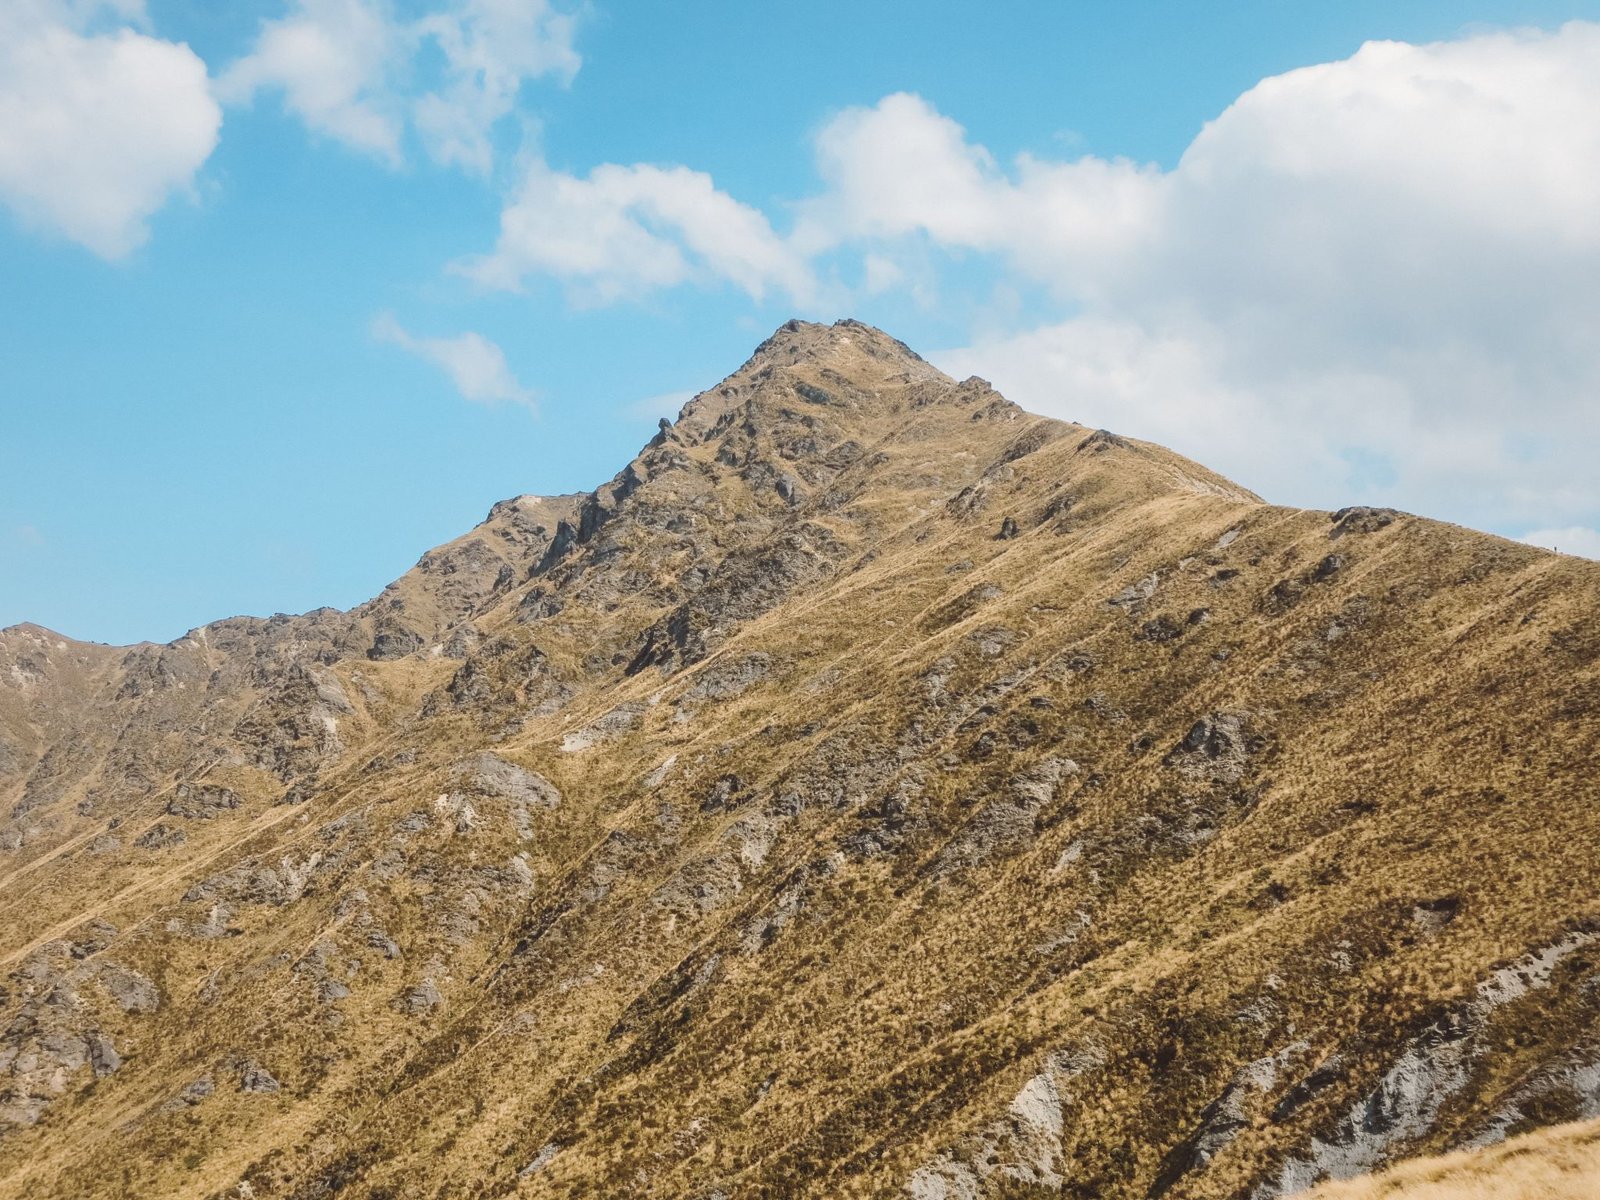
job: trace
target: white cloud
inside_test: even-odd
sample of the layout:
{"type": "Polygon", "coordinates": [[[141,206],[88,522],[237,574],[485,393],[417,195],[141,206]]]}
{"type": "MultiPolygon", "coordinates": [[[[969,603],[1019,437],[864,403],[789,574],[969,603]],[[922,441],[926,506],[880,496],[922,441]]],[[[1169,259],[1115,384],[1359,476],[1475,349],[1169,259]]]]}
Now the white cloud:
{"type": "Polygon", "coordinates": [[[281,90],[285,105],[315,131],[396,163],[400,161],[403,124],[398,97],[391,92],[392,74],[406,42],[402,31],[393,23],[385,7],[362,0],[298,0],[292,12],[279,20],[264,21],[254,51],[234,64],[218,80],[218,94],[229,103],[246,103],[263,89],[281,90]]]}
{"type": "Polygon", "coordinates": [[[418,31],[434,39],[448,64],[443,85],[421,97],[414,108],[416,125],[435,160],[484,174],[490,170],[493,156],[489,133],[496,123],[511,113],[524,80],[548,75],[569,83],[582,63],[574,45],[575,17],[552,7],[546,0],[467,0],[451,12],[435,14],[420,21],[418,31]]]}
{"type": "Polygon", "coordinates": [[[0,8],[0,199],[24,224],[56,232],[109,260],[123,257],[148,239],[147,220],[175,194],[185,193],[216,144],[222,114],[209,92],[205,65],[187,46],[164,41],[129,28],[123,21],[143,19],[142,4],[122,0],[112,3],[11,0],[0,8]]]}
{"type": "Polygon", "coordinates": [[[682,167],[601,165],[583,178],[530,163],[520,186],[503,211],[499,239],[492,254],[457,265],[460,271],[487,287],[515,290],[529,275],[546,274],[565,281],[582,302],[604,302],[633,297],[693,280],[730,282],[758,300],[775,289],[803,304],[813,294],[814,280],[804,257],[774,232],[765,215],[717,189],[709,175],[682,167]]]}
{"type": "Polygon", "coordinates": [[[1278,499],[1330,505],[1360,495],[1484,524],[1590,521],[1600,512],[1599,340],[1591,333],[1600,321],[1600,26],[1573,22],[1556,32],[1496,33],[1427,46],[1371,42],[1351,58],[1264,80],[1203,129],[1172,171],[1089,157],[1060,163],[1025,157],[1006,170],[950,120],[910,95],[839,115],[817,139],[824,192],[804,206],[795,237],[812,251],[846,246],[874,255],[912,239],[954,251],[990,253],[1048,289],[1069,317],[1028,330],[992,332],[940,360],[952,370],[985,374],[1022,404],[1171,443],[1278,499]]]}
{"type": "Polygon", "coordinates": [[[1566,528],[1534,530],[1522,535],[1519,540],[1527,544],[1557,550],[1563,553],[1600,560],[1600,530],[1581,526],[1571,526],[1566,528]]]}
{"type": "Polygon", "coordinates": [[[500,347],[477,333],[469,332],[447,338],[418,336],[406,331],[390,313],[379,314],[372,324],[372,334],[378,340],[395,345],[431,363],[446,373],[462,397],[473,402],[489,404],[508,402],[534,409],[536,405],[535,395],[519,383],[512,372],[500,347]]]}
{"type": "Polygon", "coordinates": [[[403,161],[405,130],[414,127],[433,160],[486,175],[493,163],[492,130],[513,111],[524,81],[547,76],[569,82],[582,63],[574,45],[575,18],[544,0],[455,0],[412,21],[399,18],[388,0],[295,0],[287,16],[263,22],[254,50],[230,66],[219,81],[219,93],[228,103],[248,103],[261,91],[280,91],[286,107],[315,131],[396,165],[403,161]],[[435,52],[439,61],[436,79],[423,78],[435,52]]]}
{"type": "Polygon", "coordinates": [[[817,164],[826,189],[802,206],[794,240],[813,254],[846,243],[920,235],[943,247],[1001,254],[1023,273],[1048,281],[1065,295],[1069,275],[1082,287],[1084,266],[1136,252],[1160,201],[1160,172],[1121,160],[1080,159],[1069,163],[1048,163],[1027,155],[1018,160],[1015,180],[1001,170],[987,149],[969,142],[962,127],[917,96],[903,93],[887,96],[872,108],[846,110],[826,125],[816,139],[817,164]]]}
{"type": "Polygon", "coordinates": [[[987,256],[1005,269],[969,345],[936,357],[950,371],[985,375],[1026,406],[1169,443],[1281,502],[1335,506],[1355,500],[1387,503],[1495,528],[1599,523],[1600,269],[1600,25],[1575,21],[1558,30],[1488,33],[1430,45],[1370,42],[1349,58],[1264,79],[1203,128],[1172,169],[1088,155],[1062,161],[1029,154],[1005,164],[922,98],[902,93],[836,115],[816,137],[818,193],[796,205],[788,233],[686,166],[606,165],[576,176],[534,161],[507,202],[493,252],[455,267],[485,286],[514,290],[540,274],[562,280],[579,303],[622,301],[688,283],[734,285],[758,300],[777,293],[806,308],[822,295],[817,270],[859,280],[858,295],[908,294],[920,307],[937,308],[962,257],[987,256]],[[1024,295],[1045,298],[1023,322],[1024,295]]]}

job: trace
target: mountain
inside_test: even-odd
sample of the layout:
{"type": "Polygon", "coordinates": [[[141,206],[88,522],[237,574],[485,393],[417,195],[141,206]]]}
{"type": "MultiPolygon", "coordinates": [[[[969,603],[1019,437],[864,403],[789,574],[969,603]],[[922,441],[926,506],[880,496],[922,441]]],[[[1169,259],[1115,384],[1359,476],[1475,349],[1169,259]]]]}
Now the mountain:
{"type": "Polygon", "coordinates": [[[1386,509],[1282,509],[1161,447],[1024,413],[977,378],[956,383],[877,329],[789,323],[592,494],[511,499],[359,609],[215,622],[167,645],[87,646],[28,625],[0,633],[0,1195],[38,1197],[991,1197],[1266,1198],[1600,1112],[1600,566],[1386,509]]]}

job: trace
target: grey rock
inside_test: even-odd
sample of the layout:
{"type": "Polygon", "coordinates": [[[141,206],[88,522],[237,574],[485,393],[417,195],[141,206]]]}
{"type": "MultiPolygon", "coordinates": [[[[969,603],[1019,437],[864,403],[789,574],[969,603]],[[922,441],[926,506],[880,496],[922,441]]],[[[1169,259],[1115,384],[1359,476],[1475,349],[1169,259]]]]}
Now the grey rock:
{"type": "Polygon", "coordinates": [[[165,849],[180,845],[188,839],[185,830],[163,823],[157,823],[134,840],[134,846],[145,849],[165,849]]]}
{"type": "Polygon", "coordinates": [[[1053,800],[1062,781],[1078,773],[1078,765],[1070,759],[1050,756],[1009,780],[1005,794],[986,803],[938,855],[930,869],[935,876],[980,866],[998,857],[1016,853],[1032,845],[1036,832],[1036,820],[1041,810],[1053,800]]]}
{"type": "Polygon", "coordinates": [[[102,1077],[117,1071],[123,1061],[108,1037],[98,1032],[91,1032],[85,1038],[88,1060],[96,1077],[102,1077]]]}
{"type": "Polygon", "coordinates": [[[1259,1185],[1252,1200],[1267,1200],[1294,1195],[1327,1178],[1344,1179],[1374,1171],[1430,1132],[1447,1102],[1470,1084],[1478,1061],[1493,1049],[1490,1022],[1497,1010],[1549,985],[1557,964],[1597,939],[1597,934],[1574,931],[1483,978],[1472,998],[1443,1016],[1409,1044],[1368,1093],[1356,1101],[1327,1134],[1313,1137],[1303,1153],[1286,1161],[1276,1177],[1259,1185]]]}
{"type": "Polygon", "coordinates": [[[381,929],[373,929],[368,931],[365,941],[368,947],[378,950],[387,958],[392,959],[401,957],[402,953],[400,946],[381,929]]]}
{"type": "Polygon", "coordinates": [[[387,661],[402,658],[422,648],[426,641],[421,634],[399,625],[390,624],[379,629],[366,656],[375,661],[387,661]]]}
{"type": "Polygon", "coordinates": [[[442,996],[431,979],[423,979],[407,992],[401,1002],[402,1009],[409,1014],[418,1015],[436,1008],[442,1003],[442,996]]]}
{"type": "Polygon", "coordinates": [[[139,972],[111,961],[101,961],[96,970],[97,979],[117,1003],[127,1013],[146,1014],[156,1011],[160,1003],[160,991],[151,980],[139,972]]]}
{"type": "Polygon", "coordinates": [[[698,669],[684,693],[684,699],[720,701],[738,697],[763,680],[770,674],[773,664],[769,655],[757,652],[738,656],[718,658],[698,669]]]}
{"type": "Polygon", "coordinates": [[[1154,595],[1160,584],[1160,574],[1153,572],[1122,589],[1106,602],[1112,605],[1135,611],[1154,595]]]}
{"type": "Polygon", "coordinates": [[[527,1178],[537,1174],[545,1169],[555,1158],[562,1148],[558,1143],[548,1142],[541,1147],[527,1164],[518,1171],[519,1178],[527,1178]]]}
{"type": "Polygon", "coordinates": [[[190,903],[202,901],[263,904],[282,906],[299,900],[318,876],[332,869],[338,861],[338,855],[315,850],[304,856],[283,855],[274,867],[252,860],[248,860],[192,886],[183,896],[184,901],[190,903]]]}
{"type": "Polygon", "coordinates": [[[280,1090],[280,1083],[264,1066],[252,1059],[244,1059],[238,1063],[237,1070],[240,1089],[245,1092],[271,1094],[280,1090]]]}
{"type": "Polygon", "coordinates": [[[1328,535],[1330,540],[1335,540],[1348,534],[1362,534],[1376,532],[1393,523],[1400,515],[1396,510],[1387,508],[1375,508],[1363,506],[1353,506],[1341,509],[1332,514],[1333,526],[1328,535]]]}
{"type": "Polygon", "coordinates": [[[190,819],[209,819],[238,808],[242,802],[238,794],[229,788],[212,784],[179,784],[164,810],[169,814],[190,819]]]}
{"type": "Polygon", "coordinates": [[[1217,712],[1196,720],[1179,744],[1166,758],[1165,762],[1191,778],[1224,784],[1237,783],[1247,773],[1252,758],[1265,747],[1265,740],[1250,730],[1247,714],[1235,712],[1217,712]]]}

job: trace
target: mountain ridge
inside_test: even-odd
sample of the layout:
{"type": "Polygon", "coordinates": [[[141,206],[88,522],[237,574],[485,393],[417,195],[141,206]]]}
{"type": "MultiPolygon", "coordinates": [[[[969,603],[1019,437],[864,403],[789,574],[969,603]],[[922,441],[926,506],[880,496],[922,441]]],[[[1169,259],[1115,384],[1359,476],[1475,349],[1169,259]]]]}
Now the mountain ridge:
{"type": "Polygon", "coordinates": [[[1594,1044],[1596,901],[1582,867],[1592,849],[1600,651],[1591,619],[1600,568],[1387,509],[1283,510],[1164,448],[1024,413],[977,378],[956,383],[876,329],[790,322],[592,493],[508,501],[357,609],[215,622],[178,639],[75,658],[35,632],[0,640],[0,905],[8,979],[0,1067],[0,1193],[231,1195],[751,1195],[1279,1195],[1291,1184],[1582,1112],[1594,1044]],[[1386,1115],[1375,1133],[1344,1115],[1369,1102],[1386,1115]],[[83,1147],[105,1142],[117,1159],[83,1163],[83,1147]]]}

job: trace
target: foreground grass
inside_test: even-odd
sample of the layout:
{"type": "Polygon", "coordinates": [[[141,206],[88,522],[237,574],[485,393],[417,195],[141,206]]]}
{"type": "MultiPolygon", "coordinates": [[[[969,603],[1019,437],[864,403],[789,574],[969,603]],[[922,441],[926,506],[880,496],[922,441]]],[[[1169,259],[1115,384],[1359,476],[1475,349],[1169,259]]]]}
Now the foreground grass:
{"type": "Polygon", "coordinates": [[[1588,1121],[1533,1132],[1482,1151],[1464,1152],[1407,1163],[1379,1175],[1320,1187],[1309,1194],[1308,1200],[1589,1200],[1600,1197],[1600,1121],[1588,1121]]]}

